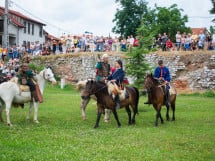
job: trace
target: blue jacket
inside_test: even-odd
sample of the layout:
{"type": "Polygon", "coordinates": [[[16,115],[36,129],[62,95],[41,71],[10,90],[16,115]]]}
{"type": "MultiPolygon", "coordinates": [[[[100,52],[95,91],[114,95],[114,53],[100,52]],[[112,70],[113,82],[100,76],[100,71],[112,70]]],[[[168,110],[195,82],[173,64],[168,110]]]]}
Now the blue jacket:
{"type": "Polygon", "coordinates": [[[159,67],[156,68],[154,72],[154,77],[156,78],[160,78],[161,77],[166,81],[170,82],[171,79],[169,70],[165,65],[163,68],[159,67]],[[161,74],[162,71],[162,76],[161,74]]]}
{"type": "Polygon", "coordinates": [[[112,75],[108,76],[108,80],[116,80],[116,84],[118,85],[122,84],[125,74],[123,70],[120,68],[121,69],[116,69],[116,70],[112,75]]]}

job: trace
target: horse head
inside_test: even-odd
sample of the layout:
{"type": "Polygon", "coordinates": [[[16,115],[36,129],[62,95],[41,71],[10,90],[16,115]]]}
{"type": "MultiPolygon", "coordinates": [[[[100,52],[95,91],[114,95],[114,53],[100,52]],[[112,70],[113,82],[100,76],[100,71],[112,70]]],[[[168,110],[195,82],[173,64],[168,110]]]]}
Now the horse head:
{"type": "Polygon", "coordinates": [[[148,91],[154,86],[154,78],[152,73],[150,74],[146,74],[146,75],[143,87],[142,93],[144,96],[147,92],[148,91]]]}
{"type": "Polygon", "coordinates": [[[43,77],[44,79],[49,81],[52,82],[53,85],[56,84],[56,81],[53,73],[51,68],[45,68],[43,71],[43,77]]]}
{"type": "Polygon", "coordinates": [[[81,92],[81,98],[85,100],[85,99],[89,99],[91,97],[89,96],[95,94],[94,90],[95,92],[96,90],[96,82],[92,79],[88,79],[90,80],[86,80],[88,81],[86,82],[84,90],[81,92]]]}

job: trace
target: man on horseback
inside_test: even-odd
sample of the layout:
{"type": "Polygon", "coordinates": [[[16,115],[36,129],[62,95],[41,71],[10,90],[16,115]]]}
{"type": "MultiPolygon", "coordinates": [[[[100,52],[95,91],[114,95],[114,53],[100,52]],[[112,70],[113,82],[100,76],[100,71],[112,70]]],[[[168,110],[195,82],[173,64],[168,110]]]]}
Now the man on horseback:
{"type": "MultiPolygon", "coordinates": [[[[120,60],[116,60],[115,65],[116,70],[108,77],[108,80],[111,80],[111,82],[116,83],[118,87],[119,86],[123,84],[122,83],[124,79],[125,73],[123,69],[122,61],[119,59],[120,60]]],[[[115,97],[115,100],[116,104],[115,108],[118,109],[120,108],[120,100],[118,92],[115,97]]]]}
{"type": "MultiPolygon", "coordinates": [[[[108,54],[103,54],[101,59],[98,63],[97,61],[96,68],[96,81],[105,81],[110,74],[111,74],[110,65],[108,62],[108,54]]],[[[107,122],[109,121],[110,117],[110,111],[109,109],[105,109],[105,114],[104,121],[107,122]]]]}
{"type": "Polygon", "coordinates": [[[109,76],[111,72],[110,71],[110,64],[108,62],[108,56],[109,55],[105,54],[103,55],[102,56],[101,61],[99,61],[96,65],[96,71],[97,69],[96,74],[96,81],[102,81],[106,80],[108,76],[109,76]]]}
{"type": "MultiPolygon", "coordinates": [[[[164,66],[163,60],[159,60],[158,63],[159,66],[157,67],[156,68],[154,72],[154,77],[160,80],[161,83],[162,81],[162,84],[165,84],[165,91],[166,105],[169,106],[170,106],[170,96],[169,91],[170,87],[169,83],[171,79],[170,74],[168,67],[164,66]]],[[[148,101],[143,104],[151,104],[150,98],[148,94],[148,101]]]]}
{"type": "Polygon", "coordinates": [[[28,55],[24,55],[22,59],[20,60],[22,60],[19,71],[18,70],[18,75],[17,75],[19,83],[22,85],[28,85],[30,89],[31,95],[32,100],[34,98],[35,101],[38,101],[38,97],[36,91],[35,84],[36,86],[36,80],[34,76],[34,73],[29,68],[30,59],[28,55]]]}

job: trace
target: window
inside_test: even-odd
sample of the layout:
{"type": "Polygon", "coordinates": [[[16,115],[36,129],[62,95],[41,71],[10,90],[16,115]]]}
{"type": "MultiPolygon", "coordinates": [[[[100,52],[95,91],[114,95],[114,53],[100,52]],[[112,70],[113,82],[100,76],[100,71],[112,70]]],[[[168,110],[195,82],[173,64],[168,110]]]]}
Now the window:
{"type": "Polygon", "coordinates": [[[42,37],[42,35],[43,27],[41,26],[40,25],[39,36],[42,37]]]}
{"type": "Polygon", "coordinates": [[[34,35],[34,24],[32,24],[32,35],[34,35]]]}
{"type": "Polygon", "coordinates": [[[28,23],[28,34],[30,34],[30,23],[28,23]]]}
{"type": "Polygon", "coordinates": [[[26,21],[24,21],[24,33],[26,33],[26,21]]]}

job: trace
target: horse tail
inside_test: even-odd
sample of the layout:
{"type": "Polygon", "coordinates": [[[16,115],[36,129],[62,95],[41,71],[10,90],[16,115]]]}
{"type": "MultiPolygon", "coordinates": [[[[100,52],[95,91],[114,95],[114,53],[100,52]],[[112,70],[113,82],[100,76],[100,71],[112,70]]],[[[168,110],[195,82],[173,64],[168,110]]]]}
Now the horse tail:
{"type": "Polygon", "coordinates": [[[136,93],[135,107],[136,113],[139,114],[138,108],[139,100],[139,90],[135,87],[133,87],[136,93]]]}

